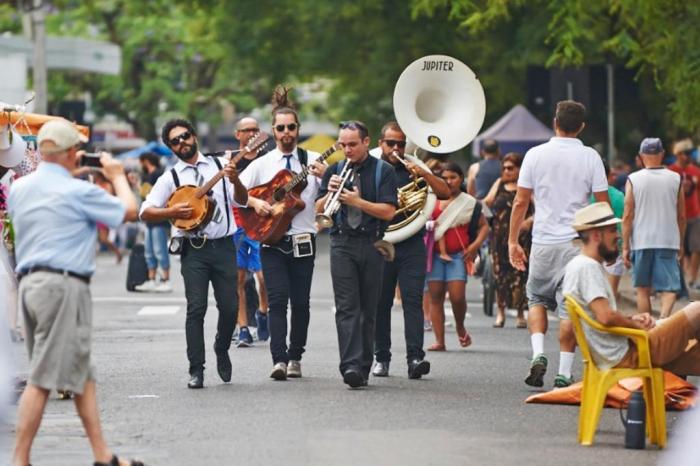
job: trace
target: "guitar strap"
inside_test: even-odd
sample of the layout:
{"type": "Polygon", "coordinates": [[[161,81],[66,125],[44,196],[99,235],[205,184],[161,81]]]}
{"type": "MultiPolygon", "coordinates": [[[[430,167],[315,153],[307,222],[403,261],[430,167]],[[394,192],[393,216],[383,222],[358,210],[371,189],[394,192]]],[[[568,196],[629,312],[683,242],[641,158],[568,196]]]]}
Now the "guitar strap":
{"type": "Polygon", "coordinates": [[[307,151],[300,147],[297,147],[298,154],[300,163],[301,163],[302,167],[306,167],[308,162],[308,156],[307,151]]]}
{"type": "MultiPolygon", "coordinates": [[[[222,178],[223,189],[223,193],[225,202],[225,206],[227,221],[227,233],[230,228],[230,217],[231,213],[229,208],[228,199],[225,183],[225,178],[222,178]]],[[[219,161],[218,157],[214,156],[213,159],[215,162],[219,171],[223,168],[220,161],[219,161]]]]}

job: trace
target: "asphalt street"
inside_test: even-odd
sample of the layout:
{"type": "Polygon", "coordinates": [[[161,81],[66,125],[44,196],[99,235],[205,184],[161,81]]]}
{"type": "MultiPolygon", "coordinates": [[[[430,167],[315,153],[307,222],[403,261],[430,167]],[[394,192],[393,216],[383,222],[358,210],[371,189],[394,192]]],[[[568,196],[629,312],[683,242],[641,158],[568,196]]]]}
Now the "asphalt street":
{"type": "MultiPolygon", "coordinates": [[[[113,256],[100,256],[92,287],[94,306],[93,357],[98,370],[99,402],[105,435],[117,455],[142,458],[148,465],[441,465],[591,465],[653,465],[658,461],[659,452],[651,448],[644,451],[624,450],[624,430],[617,410],[604,410],[594,447],[580,447],[576,442],[578,407],[525,404],[524,399],[536,391],[524,384],[530,355],[528,332],[515,328],[512,316],[503,329],[491,328],[492,319],[482,313],[479,281],[469,284],[469,326],[474,344],[465,350],[459,347],[453,325],[447,329],[448,352],[427,354],[433,366],[430,375],[419,381],[407,380],[401,311],[396,305],[392,314],[393,359],[390,378],[371,378],[369,387],[358,391],[346,388],[338,372],[338,355],[327,239],[320,240],[311,298],[312,314],[307,351],[302,362],[304,378],[280,383],[268,378],[271,366],[268,344],[257,342],[252,349],[232,348],[233,382],[224,385],[216,374],[213,341],[217,311],[211,298],[206,323],[208,365],[204,390],[188,390],[184,330],[185,302],[178,261],[173,261],[174,292],[170,294],[129,293],[125,289],[126,261],[115,267],[113,256]]],[[[33,465],[66,465],[92,464],[89,446],[71,401],[59,401],[53,394],[33,450],[33,465]]],[[[551,389],[558,361],[557,323],[553,320],[546,342],[551,364],[544,389],[551,389]]],[[[26,357],[22,343],[15,346],[20,374],[26,370],[26,357]]],[[[671,436],[679,413],[667,413],[671,436]]],[[[575,375],[580,378],[580,362],[576,362],[575,375]]],[[[426,346],[432,342],[432,334],[426,334],[426,346]]]]}

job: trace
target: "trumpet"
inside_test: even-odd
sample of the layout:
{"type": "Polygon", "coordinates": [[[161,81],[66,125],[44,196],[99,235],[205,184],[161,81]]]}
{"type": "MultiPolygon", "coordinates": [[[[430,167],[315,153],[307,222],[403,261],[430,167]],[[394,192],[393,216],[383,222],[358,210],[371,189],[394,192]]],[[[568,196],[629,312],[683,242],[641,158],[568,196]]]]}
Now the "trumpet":
{"type": "Polygon", "coordinates": [[[348,182],[352,182],[354,175],[353,168],[349,162],[344,165],[343,169],[339,175],[341,179],[338,190],[327,198],[324,204],[324,208],[323,213],[316,215],[315,220],[321,229],[330,228],[334,225],[333,217],[340,207],[341,206],[340,195],[348,182]]]}

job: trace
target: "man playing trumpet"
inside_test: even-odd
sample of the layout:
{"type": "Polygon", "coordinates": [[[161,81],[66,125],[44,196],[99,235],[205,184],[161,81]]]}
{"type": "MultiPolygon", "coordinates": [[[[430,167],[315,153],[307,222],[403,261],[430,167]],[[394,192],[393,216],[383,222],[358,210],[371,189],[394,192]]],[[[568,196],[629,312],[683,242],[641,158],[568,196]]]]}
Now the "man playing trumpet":
{"type": "Polygon", "coordinates": [[[389,221],[394,217],[397,204],[397,180],[393,169],[385,162],[369,156],[369,137],[367,127],[359,121],[341,122],[338,141],[345,153],[347,159],[325,173],[316,203],[317,212],[323,212],[328,196],[336,196],[340,204],[336,212],[324,212],[332,217],[333,223],[331,230],[331,270],[336,310],[335,318],[338,335],[340,359],[340,371],[346,384],[353,388],[366,386],[373,358],[374,324],[381,282],[376,278],[382,274],[384,263],[382,255],[373,244],[382,238],[389,221]],[[345,185],[339,193],[341,179],[338,175],[347,164],[353,172],[353,186],[349,189],[345,185]]]}

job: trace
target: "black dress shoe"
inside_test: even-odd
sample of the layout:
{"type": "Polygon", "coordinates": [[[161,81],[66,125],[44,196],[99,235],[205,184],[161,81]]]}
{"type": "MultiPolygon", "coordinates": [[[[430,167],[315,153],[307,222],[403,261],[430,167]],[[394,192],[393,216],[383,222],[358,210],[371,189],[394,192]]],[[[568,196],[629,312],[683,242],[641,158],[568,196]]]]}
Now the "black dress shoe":
{"type": "Polygon", "coordinates": [[[232,375],[232,366],[230,358],[227,351],[221,353],[217,353],[217,371],[223,382],[227,383],[231,381],[232,375]]]}
{"type": "Polygon", "coordinates": [[[423,375],[427,375],[430,371],[430,363],[425,360],[420,360],[416,359],[408,362],[408,375],[409,379],[420,379],[423,375]]]}
{"type": "Polygon", "coordinates": [[[192,374],[187,384],[188,388],[193,389],[200,389],[204,387],[203,382],[204,376],[203,378],[203,373],[194,373],[196,374],[192,374]]]}
{"type": "Polygon", "coordinates": [[[367,381],[362,375],[360,371],[356,369],[347,369],[343,374],[343,382],[352,388],[358,388],[363,386],[367,386],[367,381]]]}

